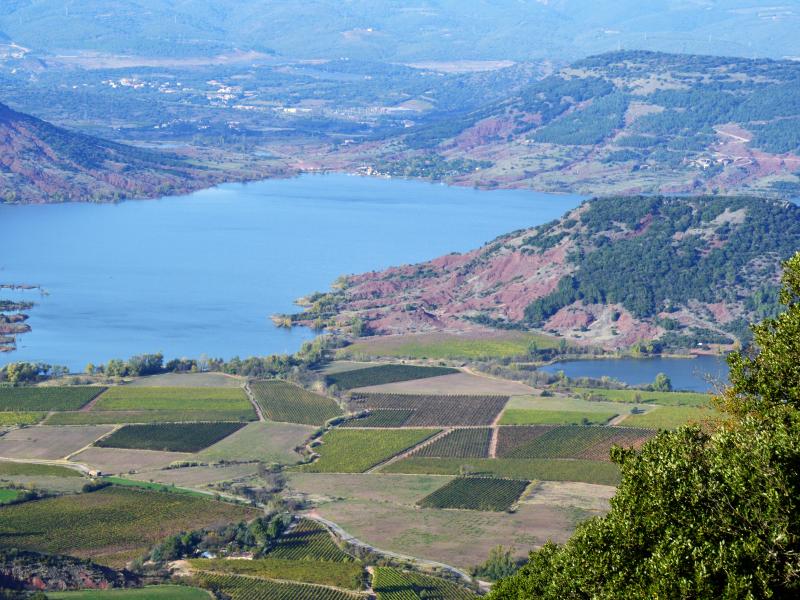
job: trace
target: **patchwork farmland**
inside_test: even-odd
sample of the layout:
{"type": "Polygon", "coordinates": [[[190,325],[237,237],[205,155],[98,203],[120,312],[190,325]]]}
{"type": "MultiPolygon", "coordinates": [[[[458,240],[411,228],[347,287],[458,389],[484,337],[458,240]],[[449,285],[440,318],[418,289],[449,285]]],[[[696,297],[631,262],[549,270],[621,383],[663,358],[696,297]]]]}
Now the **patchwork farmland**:
{"type": "Polygon", "coordinates": [[[419,501],[419,505],[423,507],[449,509],[465,509],[491,511],[507,511],[517,501],[528,486],[530,482],[526,480],[520,480],[478,477],[460,477],[452,480],[439,489],[419,501]]]}
{"type": "Polygon", "coordinates": [[[444,427],[467,426],[485,426],[492,425],[508,401],[507,396],[492,396],[464,395],[452,396],[397,394],[363,393],[351,393],[349,405],[351,410],[355,412],[367,410],[405,410],[413,412],[402,425],[409,427],[444,427]]]}
{"type": "Polygon", "coordinates": [[[267,419],[272,421],[314,425],[322,425],[327,421],[343,414],[340,408],[334,399],[310,392],[294,384],[282,381],[271,380],[269,381],[255,381],[249,384],[256,401],[267,419]]]}

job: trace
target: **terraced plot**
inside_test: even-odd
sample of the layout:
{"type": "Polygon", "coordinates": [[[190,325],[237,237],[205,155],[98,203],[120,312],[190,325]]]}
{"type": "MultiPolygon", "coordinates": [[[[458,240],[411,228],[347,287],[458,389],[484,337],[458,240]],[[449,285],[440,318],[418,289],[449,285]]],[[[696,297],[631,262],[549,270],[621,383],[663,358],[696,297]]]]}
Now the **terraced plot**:
{"type": "Polygon", "coordinates": [[[326,376],[326,384],[330,386],[335,385],[341,390],[348,390],[357,388],[440,376],[460,372],[455,369],[444,367],[430,367],[410,365],[388,364],[330,374],[326,376]]]}
{"type": "Polygon", "coordinates": [[[378,600],[415,600],[429,598],[439,600],[472,600],[478,596],[470,591],[452,582],[439,578],[386,567],[376,567],[372,586],[377,595],[378,600]]]}
{"type": "Polygon", "coordinates": [[[314,448],[321,457],[315,461],[298,468],[306,472],[338,473],[355,473],[364,472],[396,455],[417,445],[438,432],[432,429],[402,429],[374,431],[351,429],[334,429],[323,436],[321,445],[314,448]]]}
{"type": "Polygon", "coordinates": [[[363,595],[336,589],[306,584],[278,582],[242,576],[201,573],[198,578],[203,586],[211,590],[220,592],[232,600],[349,600],[364,599],[363,595]]]}
{"type": "Polygon", "coordinates": [[[89,494],[67,495],[0,508],[0,545],[43,552],[67,554],[94,559],[101,563],[121,566],[127,560],[143,553],[153,544],[172,534],[204,527],[215,527],[256,516],[260,513],[254,509],[199,497],[141,490],[130,488],[109,487],[89,494]]]}
{"type": "Polygon", "coordinates": [[[0,411],[38,412],[78,410],[104,391],[105,387],[83,386],[65,386],[61,387],[50,386],[46,387],[0,387],[0,411]]]}
{"type": "Polygon", "coordinates": [[[322,425],[327,421],[342,414],[340,407],[333,399],[313,393],[291,383],[275,380],[268,381],[257,381],[250,384],[250,388],[256,400],[267,419],[273,421],[314,425],[322,425]]]}
{"type": "Polygon", "coordinates": [[[520,480],[479,477],[458,477],[419,501],[420,506],[430,508],[455,509],[465,509],[502,512],[509,510],[512,506],[518,500],[529,484],[528,480],[520,480]]]}
{"type": "Polygon", "coordinates": [[[413,414],[413,410],[394,409],[394,410],[387,409],[383,410],[372,410],[367,416],[347,421],[343,426],[348,427],[383,428],[401,427],[406,424],[413,414]]]}
{"type": "Polygon", "coordinates": [[[262,578],[288,580],[297,582],[331,586],[356,590],[361,589],[361,581],[364,567],[354,561],[342,562],[302,560],[290,560],[274,558],[251,560],[207,559],[196,559],[189,562],[194,569],[202,571],[234,575],[245,575],[262,578]]]}
{"type": "Polygon", "coordinates": [[[282,536],[277,544],[268,554],[269,558],[297,561],[316,561],[349,562],[354,561],[353,557],[337,546],[330,533],[321,523],[308,519],[300,519],[286,534],[282,536]]]}
{"type": "Polygon", "coordinates": [[[503,409],[509,398],[505,396],[447,395],[383,394],[379,393],[352,393],[350,400],[350,407],[352,411],[373,410],[409,410],[414,412],[403,425],[411,427],[466,426],[487,426],[492,424],[503,409]]]}
{"type": "Polygon", "coordinates": [[[411,456],[428,457],[480,458],[488,458],[492,432],[490,428],[471,428],[467,429],[454,429],[442,437],[414,452],[411,456]]]}
{"type": "Polygon", "coordinates": [[[218,422],[220,423],[183,423],[165,424],[127,425],[119,429],[109,436],[99,441],[94,445],[104,448],[118,448],[148,450],[153,450],[167,452],[196,452],[212,445],[242,428],[245,424],[239,423],[218,422]]]}
{"type": "Polygon", "coordinates": [[[638,447],[655,434],[651,431],[640,429],[617,428],[611,427],[581,427],[567,426],[553,429],[512,450],[507,454],[507,458],[547,458],[603,460],[610,460],[609,453],[612,446],[617,445],[628,447],[638,447]]]}

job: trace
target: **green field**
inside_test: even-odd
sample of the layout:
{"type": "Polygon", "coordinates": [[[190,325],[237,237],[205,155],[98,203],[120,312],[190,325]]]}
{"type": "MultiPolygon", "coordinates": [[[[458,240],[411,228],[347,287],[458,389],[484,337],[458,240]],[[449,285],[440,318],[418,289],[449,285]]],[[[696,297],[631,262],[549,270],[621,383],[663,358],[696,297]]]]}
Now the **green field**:
{"type": "Polygon", "coordinates": [[[139,424],[208,421],[230,421],[247,422],[256,420],[257,416],[252,406],[248,403],[248,410],[226,410],[210,411],[190,410],[100,411],[78,412],[62,412],[52,413],[45,422],[46,425],[93,425],[135,423],[139,424]]]}
{"type": "Polygon", "coordinates": [[[0,488],[0,505],[5,504],[12,502],[18,498],[20,494],[19,490],[12,489],[0,488]]]}
{"type": "Polygon", "coordinates": [[[130,559],[142,554],[153,545],[171,534],[206,527],[217,527],[225,524],[255,517],[259,512],[250,508],[188,495],[164,493],[112,486],[87,494],[67,495],[0,508],[0,545],[49,553],[69,554],[84,558],[92,558],[98,562],[118,566],[130,559]]]}
{"type": "Polygon", "coordinates": [[[610,448],[614,445],[638,447],[653,435],[649,430],[611,427],[594,427],[564,426],[555,428],[547,432],[508,450],[504,457],[522,459],[534,458],[543,459],[553,458],[566,459],[609,460],[610,448]]]}
{"type": "Polygon", "coordinates": [[[490,428],[472,428],[468,429],[455,429],[439,439],[415,452],[412,456],[431,457],[476,458],[488,458],[492,432],[490,428]]]}
{"type": "Polygon", "coordinates": [[[346,427],[385,428],[401,427],[410,419],[414,412],[413,410],[393,409],[377,409],[370,412],[367,416],[347,421],[347,422],[341,426],[346,427]]]}
{"type": "Polygon", "coordinates": [[[428,367],[411,365],[387,364],[330,374],[326,376],[326,384],[330,386],[336,385],[340,390],[346,390],[369,386],[382,385],[391,383],[421,379],[456,373],[460,372],[455,369],[444,367],[428,367]]]}
{"type": "Polygon", "coordinates": [[[174,494],[186,494],[202,498],[210,498],[209,494],[196,491],[155,482],[135,480],[122,477],[112,476],[103,476],[101,480],[111,483],[116,486],[134,488],[153,491],[164,492],[174,494]]]}
{"type": "Polygon", "coordinates": [[[268,463],[272,462],[286,464],[293,464],[299,462],[301,457],[294,449],[302,445],[316,428],[303,425],[284,423],[254,422],[248,424],[240,430],[204,450],[199,454],[199,458],[206,460],[251,461],[256,460],[268,463]]]}
{"type": "Polygon", "coordinates": [[[452,480],[419,501],[419,506],[427,508],[454,509],[465,509],[502,512],[509,510],[512,506],[518,500],[529,484],[528,480],[519,480],[482,477],[460,477],[452,480]]]}
{"type": "Polygon", "coordinates": [[[205,590],[185,586],[169,585],[160,585],[134,589],[89,590],[66,592],[47,592],[47,598],[57,600],[169,600],[209,600],[212,596],[205,590]]]}
{"type": "Polygon", "coordinates": [[[305,560],[289,560],[274,558],[251,560],[205,559],[195,559],[190,561],[192,566],[198,570],[235,575],[245,575],[263,578],[288,580],[311,584],[326,585],[356,590],[361,588],[361,578],[364,568],[356,562],[341,562],[305,560]]]}
{"type": "Polygon", "coordinates": [[[386,567],[376,567],[372,586],[377,595],[378,600],[420,600],[428,598],[438,600],[471,600],[478,597],[474,593],[452,582],[439,578],[386,567]]]}
{"type": "Polygon", "coordinates": [[[244,425],[240,423],[217,422],[219,423],[168,423],[137,425],[126,425],[96,443],[97,447],[151,450],[174,452],[196,452],[208,447],[241,429],[244,425]]]}
{"type": "Polygon", "coordinates": [[[506,478],[552,481],[571,481],[607,485],[618,485],[620,476],[618,467],[614,463],[588,460],[542,459],[468,459],[446,458],[420,458],[412,456],[387,466],[380,472],[397,473],[443,475],[457,475],[467,472],[474,475],[492,476],[506,478]]]}
{"type": "Polygon", "coordinates": [[[288,583],[271,581],[242,576],[202,573],[197,576],[203,586],[225,594],[221,597],[233,600],[350,600],[363,599],[364,595],[331,588],[298,583],[288,583]]]}
{"type": "Polygon", "coordinates": [[[555,424],[562,425],[603,425],[619,414],[612,412],[582,412],[570,411],[517,409],[509,408],[504,411],[499,423],[501,425],[555,424]]]}
{"type": "Polygon", "coordinates": [[[93,409],[100,412],[107,411],[192,411],[209,412],[216,411],[249,414],[253,408],[242,388],[184,387],[156,387],[118,386],[110,388],[99,397],[93,409]]]}
{"type": "Polygon", "coordinates": [[[296,561],[350,562],[354,560],[352,556],[343,551],[334,541],[329,531],[321,524],[310,519],[300,519],[290,530],[280,538],[278,542],[268,553],[268,558],[296,561]]]}
{"type": "Polygon", "coordinates": [[[378,430],[334,429],[322,437],[323,444],[314,449],[321,457],[314,462],[300,467],[304,472],[355,473],[363,472],[420,443],[438,432],[432,429],[422,430],[412,429],[378,430]]]}
{"type": "Polygon", "coordinates": [[[29,463],[21,463],[4,461],[0,461],[0,477],[8,476],[61,477],[81,477],[81,473],[78,470],[60,466],[29,463]]]}
{"type": "Polygon", "coordinates": [[[320,395],[312,393],[296,385],[284,381],[273,380],[269,381],[256,381],[250,384],[250,388],[266,418],[272,421],[314,425],[322,425],[327,421],[342,414],[340,407],[333,399],[320,395]]]}
{"type": "Polygon", "coordinates": [[[0,426],[8,426],[31,425],[35,424],[42,420],[46,415],[48,413],[40,412],[16,412],[0,412],[0,426]]]}
{"type": "Polygon", "coordinates": [[[446,334],[407,336],[387,338],[377,338],[357,342],[339,351],[338,356],[365,357],[371,356],[421,359],[460,359],[507,358],[527,356],[532,343],[541,349],[556,348],[560,340],[549,336],[527,333],[510,333],[504,336],[490,337],[482,339],[446,334]]]}
{"type": "Polygon", "coordinates": [[[645,414],[633,415],[628,416],[622,423],[626,427],[636,427],[652,429],[674,429],[691,422],[699,422],[710,419],[718,419],[722,414],[712,408],[707,408],[692,406],[659,406],[645,414]]]}
{"type": "Polygon", "coordinates": [[[80,386],[54,387],[0,387],[0,411],[39,412],[78,410],[106,389],[102,387],[80,386]]]}
{"type": "Polygon", "coordinates": [[[619,390],[613,390],[597,388],[574,388],[572,392],[584,398],[600,398],[614,402],[635,403],[638,395],[639,402],[671,406],[675,405],[698,406],[709,406],[713,397],[708,394],[688,392],[657,392],[631,389],[619,390]]]}

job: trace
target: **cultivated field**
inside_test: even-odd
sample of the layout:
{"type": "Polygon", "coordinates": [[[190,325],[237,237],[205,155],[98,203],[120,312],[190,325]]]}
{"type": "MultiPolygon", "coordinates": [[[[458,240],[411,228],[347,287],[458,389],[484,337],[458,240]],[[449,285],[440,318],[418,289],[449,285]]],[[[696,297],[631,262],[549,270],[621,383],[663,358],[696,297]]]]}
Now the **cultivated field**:
{"type": "Polygon", "coordinates": [[[255,516],[259,513],[253,509],[188,495],[145,491],[129,488],[109,487],[93,493],[58,497],[0,508],[0,545],[51,553],[60,553],[92,558],[101,563],[108,562],[119,566],[120,557],[144,552],[153,544],[171,534],[203,527],[214,527],[255,516]]]}
{"type": "Polygon", "coordinates": [[[604,424],[614,417],[623,412],[627,412],[628,408],[618,403],[586,400],[559,396],[545,398],[536,396],[518,396],[510,399],[500,421],[500,425],[547,424],[604,424]]]}
{"type": "Polygon", "coordinates": [[[532,486],[530,492],[521,499],[520,503],[533,506],[567,506],[587,511],[604,513],[609,510],[611,498],[616,494],[616,487],[576,482],[563,482],[537,481],[532,486]]]}
{"type": "Polygon", "coordinates": [[[316,425],[322,425],[327,421],[342,414],[340,407],[333,399],[320,395],[312,393],[294,384],[282,381],[274,380],[270,381],[255,381],[250,384],[250,388],[266,418],[272,421],[316,425]]]}
{"type": "Polygon", "coordinates": [[[396,430],[373,430],[335,429],[322,436],[322,445],[316,447],[315,451],[321,455],[315,462],[299,467],[306,472],[335,473],[354,473],[363,472],[420,443],[438,432],[435,430],[400,429],[396,430]]]}
{"type": "Polygon", "coordinates": [[[410,418],[414,414],[414,410],[394,409],[387,409],[385,410],[372,410],[367,416],[349,420],[341,426],[346,427],[385,428],[400,427],[407,423],[410,418]]]}
{"type": "Polygon", "coordinates": [[[219,591],[232,600],[353,600],[365,597],[354,592],[347,592],[337,589],[298,583],[290,583],[270,581],[250,577],[230,575],[220,575],[208,573],[201,573],[198,577],[204,586],[219,591]]]}
{"type": "Polygon", "coordinates": [[[52,427],[46,426],[39,426],[22,429],[13,430],[0,437],[0,457],[30,459],[61,459],[91,444],[96,440],[113,429],[109,426],[52,427]]]}
{"type": "Polygon", "coordinates": [[[81,474],[78,470],[61,466],[30,463],[18,463],[7,461],[0,461],[0,477],[34,476],[47,477],[57,477],[80,478],[81,474]]]}
{"type": "Polygon", "coordinates": [[[519,447],[523,446],[557,427],[553,425],[534,425],[532,426],[506,426],[498,428],[496,452],[497,457],[506,457],[514,450],[519,447]]]}
{"type": "Polygon", "coordinates": [[[668,406],[678,405],[693,406],[708,406],[711,402],[712,397],[708,394],[687,392],[659,392],[640,390],[612,390],[597,388],[573,388],[571,392],[582,398],[599,398],[615,402],[634,403],[649,403],[668,406]]]}
{"type": "Polygon", "coordinates": [[[428,508],[453,509],[466,509],[488,511],[508,511],[520,497],[530,483],[526,480],[519,480],[479,477],[460,477],[452,480],[419,501],[420,506],[428,508]]]}
{"type": "Polygon", "coordinates": [[[257,417],[251,404],[247,411],[238,410],[224,411],[176,410],[113,411],[61,412],[51,414],[45,421],[45,425],[79,425],[102,424],[135,424],[210,421],[237,421],[241,422],[254,421],[257,417]]]}
{"type": "Polygon", "coordinates": [[[59,387],[0,387],[0,411],[40,411],[44,412],[53,411],[63,411],[78,410],[104,391],[104,387],[79,386],[59,387]]]}
{"type": "Polygon", "coordinates": [[[410,365],[388,364],[330,374],[326,376],[326,385],[335,385],[341,390],[347,390],[369,386],[382,385],[390,383],[434,377],[459,372],[455,369],[444,367],[429,367],[410,365]]]}
{"type": "Polygon", "coordinates": [[[292,493],[298,493],[312,498],[315,503],[335,502],[344,499],[356,499],[381,504],[388,503],[414,507],[419,498],[429,494],[451,479],[451,477],[438,475],[416,475],[373,473],[369,474],[323,474],[289,473],[287,486],[292,493]]]}
{"type": "Polygon", "coordinates": [[[654,435],[650,430],[609,427],[587,427],[565,426],[553,429],[508,451],[504,456],[508,458],[554,458],[563,459],[610,460],[609,454],[611,447],[615,445],[638,448],[654,435]]]}
{"type": "Polygon", "coordinates": [[[492,432],[490,428],[472,428],[468,429],[454,429],[442,437],[414,452],[411,456],[430,457],[475,458],[488,458],[492,432]]]}
{"type": "Polygon", "coordinates": [[[166,452],[197,452],[214,444],[242,428],[244,424],[240,423],[217,422],[219,423],[188,423],[133,425],[126,425],[119,429],[109,436],[97,442],[96,446],[106,448],[118,448],[161,451],[166,452]]]}
{"type": "Polygon", "coordinates": [[[440,600],[471,600],[478,597],[474,593],[452,582],[439,578],[386,567],[379,567],[375,569],[373,588],[377,595],[378,600],[410,600],[422,598],[430,598],[440,600]]]}
{"type": "Polygon", "coordinates": [[[215,372],[201,372],[197,373],[168,373],[136,378],[125,385],[139,387],[188,387],[192,388],[203,387],[221,388],[225,387],[234,388],[241,388],[244,383],[243,379],[239,377],[215,372]]]}
{"type": "Polygon", "coordinates": [[[414,411],[403,425],[413,427],[460,426],[472,426],[491,425],[500,413],[508,400],[507,396],[479,396],[475,395],[449,396],[397,394],[353,393],[350,399],[350,407],[354,412],[369,409],[397,409],[414,411]]]}
{"type": "Polygon", "coordinates": [[[146,450],[136,450],[117,448],[109,448],[92,446],[72,457],[71,461],[87,465],[105,474],[126,474],[135,471],[158,469],[165,467],[176,461],[187,460],[192,458],[191,454],[146,450]]]}
{"type": "Polygon", "coordinates": [[[160,585],[131,589],[90,590],[67,592],[47,592],[47,598],[58,600],[209,600],[210,596],[207,591],[192,587],[172,585],[160,585]]]}
{"type": "Polygon", "coordinates": [[[361,589],[360,580],[364,568],[357,562],[297,560],[291,560],[272,558],[251,560],[197,559],[190,561],[192,568],[197,570],[224,574],[241,575],[271,579],[289,580],[305,583],[331,586],[356,590],[361,589]]]}
{"type": "Polygon", "coordinates": [[[243,464],[229,464],[198,466],[143,471],[129,477],[137,480],[184,487],[206,487],[219,482],[235,480],[252,476],[258,472],[258,463],[245,463],[243,464]]]}
{"type": "Polygon", "coordinates": [[[301,457],[293,450],[301,445],[316,428],[309,426],[285,423],[255,422],[249,424],[222,440],[200,452],[197,457],[203,460],[218,460],[241,461],[257,460],[268,463],[274,462],[285,464],[292,464],[298,462],[301,457]]]}
{"type": "Polygon", "coordinates": [[[7,412],[0,412],[0,427],[15,426],[28,425],[32,425],[37,423],[44,419],[47,413],[39,412],[7,412]]]}
{"type": "Polygon", "coordinates": [[[491,378],[462,372],[422,379],[364,387],[359,389],[360,392],[448,395],[459,394],[464,395],[475,394],[513,396],[514,395],[529,395],[534,392],[533,388],[518,382],[491,378]]]}
{"type": "Polygon", "coordinates": [[[558,347],[559,340],[546,335],[516,332],[477,335],[471,334],[458,335],[442,333],[382,336],[361,340],[339,351],[338,356],[363,357],[393,357],[419,359],[464,359],[507,358],[527,356],[532,342],[542,349],[558,347]]]}
{"type": "Polygon", "coordinates": [[[476,475],[536,480],[581,482],[605,485],[618,485],[620,478],[619,469],[615,464],[603,461],[570,459],[517,459],[507,458],[489,459],[421,458],[412,456],[383,467],[381,471],[387,473],[457,475],[465,473],[476,475]]]}
{"type": "Polygon", "coordinates": [[[310,519],[301,519],[285,534],[281,537],[277,544],[268,552],[268,558],[296,561],[319,561],[350,562],[355,561],[353,557],[340,549],[327,529],[322,525],[310,519]]]}
{"type": "Polygon", "coordinates": [[[711,408],[707,408],[691,406],[659,406],[644,414],[630,415],[622,422],[626,426],[653,429],[673,429],[689,423],[698,423],[708,420],[713,420],[721,418],[721,413],[711,408]]]}
{"type": "Polygon", "coordinates": [[[152,387],[119,386],[110,388],[99,397],[92,410],[99,411],[189,411],[234,413],[245,417],[252,416],[252,406],[242,388],[180,387],[152,387]]]}

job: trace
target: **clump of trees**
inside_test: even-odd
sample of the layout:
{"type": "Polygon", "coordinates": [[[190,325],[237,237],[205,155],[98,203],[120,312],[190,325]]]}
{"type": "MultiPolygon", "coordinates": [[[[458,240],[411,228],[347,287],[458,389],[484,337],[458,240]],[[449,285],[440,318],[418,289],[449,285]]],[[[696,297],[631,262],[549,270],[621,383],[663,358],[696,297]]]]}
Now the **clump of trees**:
{"type": "Polygon", "coordinates": [[[16,362],[0,367],[0,381],[14,385],[34,383],[53,377],[59,377],[68,374],[69,370],[65,367],[42,363],[16,362]]]}
{"type": "Polygon", "coordinates": [[[753,327],[754,345],[749,349],[729,356],[730,384],[718,400],[724,416],[718,423],[704,427],[690,426],[659,434],[638,451],[614,448],[611,458],[620,466],[622,481],[607,516],[586,521],[563,546],[550,543],[530,555],[530,561],[516,574],[499,582],[488,598],[495,600],[594,598],[615,599],[662,598],[745,598],[798,597],[800,590],[800,469],[800,252],[786,263],[780,300],[786,311],[753,327]]]}

